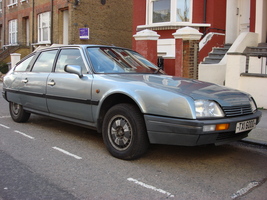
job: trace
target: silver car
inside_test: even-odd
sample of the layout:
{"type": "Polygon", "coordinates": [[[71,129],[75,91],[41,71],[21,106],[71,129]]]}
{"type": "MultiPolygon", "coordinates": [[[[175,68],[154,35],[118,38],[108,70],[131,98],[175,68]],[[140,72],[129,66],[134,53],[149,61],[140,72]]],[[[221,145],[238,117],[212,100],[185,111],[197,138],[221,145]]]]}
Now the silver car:
{"type": "Polygon", "coordinates": [[[240,91],[201,81],[166,75],[163,71],[136,52],[128,49],[111,46],[87,45],[70,45],[47,48],[34,52],[22,60],[4,77],[2,95],[9,103],[10,115],[15,122],[26,122],[32,113],[48,116],[60,120],[95,129],[102,134],[104,142],[109,152],[114,156],[121,159],[136,159],[145,153],[149,147],[149,143],[191,146],[210,144],[219,144],[242,139],[254,128],[261,118],[261,112],[257,110],[256,103],[251,96],[240,91]]]}

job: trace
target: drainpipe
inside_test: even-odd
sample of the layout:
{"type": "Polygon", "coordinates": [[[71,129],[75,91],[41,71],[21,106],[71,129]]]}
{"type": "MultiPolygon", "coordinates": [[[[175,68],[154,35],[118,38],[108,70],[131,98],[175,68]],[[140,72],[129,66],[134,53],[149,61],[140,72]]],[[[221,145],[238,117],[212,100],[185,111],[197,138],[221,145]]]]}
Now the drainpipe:
{"type": "MultiPolygon", "coordinates": [[[[34,6],[35,8],[34,0],[32,2],[32,26],[30,25],[32,28],[32,32],[31,47],[31,51],[35,50],[33,49],[33,45],[32,44],[34,43],[35,37],[34,39],[35,35],[34,37],[35,30],[34,30],[36,26],[35,25],[34,23],[35,19],[34,21],[35,16],[33,15],[35,15],[34,8],[35,10],[34,6]]],[[[37,28],[38,30],[38,27],[37,28]]]]}
{"type": "Polygon", "coordinates": [[[203,19],[203,23],[206,23],[206,19],[207,5],[207,0],[204,0],[204,10],[203,19]]]}
{"type": "Polygon", "coordinates": [[[53,0],[51,0],[51,14],[50,19],[51,17],[50,24],[51,22],[50,27],[50,40],[52,46],[53,43],[53,7],[54,3],[53,5],[53,0]]]}
{"type": "MultiPolygon", "coordinates": [[[[204,7],[203,11],[204,9],[203,18],[203,23],[206,23],[207,7],[207,0],[204,0],[204,7]]],[[[204,34],[206,31],[206,27],[204,27],[204,34]]]]}
{"type": "Polygon", "coordinates": [[[3,41],[2,46],[6,45],[6,27],[5,29],[6,26],[6,22],[7,24],[6,20],[7,22],[6,17],[6,9],[7,3],[6,2],[8,1],[2,1],[3,11],[3,16],[2,14],[3,18],[3,41]]]}

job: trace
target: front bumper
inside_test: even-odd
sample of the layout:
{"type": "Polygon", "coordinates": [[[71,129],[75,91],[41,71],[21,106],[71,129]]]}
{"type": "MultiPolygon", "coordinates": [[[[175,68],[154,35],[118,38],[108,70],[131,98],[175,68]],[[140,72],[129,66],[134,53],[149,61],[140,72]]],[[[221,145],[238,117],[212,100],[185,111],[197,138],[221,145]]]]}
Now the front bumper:
{"type": "Polygon", "coordinates": [[[183,119],[171,118],[149,115],[144,116],[148,134],[149,139],[151,144],[167,144],[172,145],[193,146],[209,144],[221,144],[233,141],[239,140],[246,137],[251,130],[239,133],[235,133],[236,126],[237,122],[245,121],[252,119],[256,119],[258,124],[260,120],[261,116],[261,112],[257,110],[254,114],[236,117],[208,120],[193,120],[183,119]],[[208,125],[219,124],[223,124],[228,122],[230,125],[229,129],[222,131],[215,131],[203,132],[203,126],[208,125]]]}
{"type": "Polygon", "coordinates": [[[6,92],[4,91],[2,91],[2,96],[6,101],[7,99],[6,92]]]}

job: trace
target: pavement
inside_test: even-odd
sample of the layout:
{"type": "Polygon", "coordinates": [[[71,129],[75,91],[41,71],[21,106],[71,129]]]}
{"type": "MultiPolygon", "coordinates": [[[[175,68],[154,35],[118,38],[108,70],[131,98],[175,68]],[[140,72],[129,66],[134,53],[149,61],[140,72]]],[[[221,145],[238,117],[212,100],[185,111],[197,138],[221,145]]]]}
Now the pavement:
{"type": "Polygon", "coordinates": [[[267,110],[260,110],[262,113],[262,117],[259,123],[249,134],[247,138],[242,139],[243,143],[244,142],[255,144],[266,146],[267,146],[267,110]]]}

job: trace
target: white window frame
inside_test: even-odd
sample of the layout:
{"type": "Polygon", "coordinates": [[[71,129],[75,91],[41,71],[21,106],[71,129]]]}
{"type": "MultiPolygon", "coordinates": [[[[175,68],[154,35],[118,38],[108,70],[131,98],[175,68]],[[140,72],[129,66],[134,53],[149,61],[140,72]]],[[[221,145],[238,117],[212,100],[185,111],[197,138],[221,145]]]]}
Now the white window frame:
{"type": "Polygon", "coordinates": [[[9,4],[12,5],[10,4],[15,4],[19,1],[17,0],[9,0],[9,4]]]}
{"type": "Polygon", "coordinates": [[[13,19],[15,20],[10,20],[9,23],[9,44],[12,45],[16,45],[17,43],[17,38],[18,28],[17,19],[13,19]]]}
{"type": "Polygon", "coordinates": [[[51,12],[43,12],[45,13],[40,13],[38,16],[38,43],[44,43],[46,44],[51,43],[51,12]],[[47,29],[47,38],[46,40],[44,39],[45,35],[45,29],[47,29]]]}
{"type": "Polygon", "coordinates": [[[9,8],[17,5],[18,4],[18,0],[9,0],[9,4],[7,5],[8,7],[9,8]]]}
{"type": "MultiPolygon", "coordinates": [[[[171,1],[170,10],[170,21],[168,22],[161,22],[153,23],[153,2],[157,0],[146,0],[147,2],[146,20],[146,24],[149,25],[155,24],[162,25],[169,23],[167,24],[182,24],[180,25],[190,24],[192,23],[192,19],[193,5],[193,0],[191,0],[190,4],[190,8],[189,21],[187,22],[177,22],[176,20],[176,16],[177,0],[169,0],[171,1]]],[[[184,0],[180,0],[182,1],[184,0]]]]}
{"type": "Polygon", "coordinates": [[[0,12],[2,12],[3,2],[4,1],[0,0],[0,12]]]}

